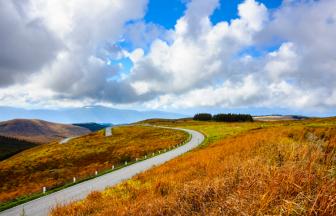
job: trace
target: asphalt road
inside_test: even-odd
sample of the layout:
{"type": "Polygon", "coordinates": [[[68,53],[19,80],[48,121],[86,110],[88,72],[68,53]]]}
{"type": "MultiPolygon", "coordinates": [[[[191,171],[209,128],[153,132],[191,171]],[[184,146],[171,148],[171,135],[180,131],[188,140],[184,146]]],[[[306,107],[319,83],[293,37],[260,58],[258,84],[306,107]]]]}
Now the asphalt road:
{"type": "Polygon", "coordinates": [[[0,212],[0,216],[20,216],[24,210],[26,216],[43,216],[47,215],[51,208],[59,204],[64,204],[83,199],[90,193],[93,191],[101,191],[108,187],[115,185],[153,167],[161,164],[187,152],[196,147],[204,141],[204,136],[199,132],[192,130],[176,128],[171,129],[183,130],[191,134],[191,140],[186,144],[175,149],[146,160],[136,163],[110,173],[78,184],[73,186],[51,194],[12,208],[4,211],[0,212]]]}
{"type": "Polygon", "coordinates": [[[66,138],[60,141],[59,143],[62,144],[68,143],[69,141],[77,137],[69,137],[67,138],[66,138]]]}

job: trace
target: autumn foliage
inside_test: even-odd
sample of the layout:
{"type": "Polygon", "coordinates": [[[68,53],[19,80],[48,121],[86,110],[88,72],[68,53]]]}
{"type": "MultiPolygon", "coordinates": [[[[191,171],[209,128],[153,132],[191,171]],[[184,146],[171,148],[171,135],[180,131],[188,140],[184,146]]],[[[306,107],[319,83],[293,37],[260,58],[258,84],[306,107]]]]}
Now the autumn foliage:
{"type": "MultiPolygon", "coordinates": [[[[52,211],[51,215],[55,216],[104,215],[265,215],[336,215],[336,125],[334,119],[333,120],[272,123],[246,123],[240,127],[250,128],[234,135],[216,134],[213,127],[208,124],[203,125],[204,130],[211,141],[205,146],[186,154],[163,165],[136,176],[130,180],[101,192],[95,192],[89,195],[84,201],[76,202],[66,206],[59,206],[52,211]],[[216,136],[223,137],[219,139],[212,138],[216,136]]],[[[230,132],[229,127],[233,130],[239,129],[236,124],[216,124],[215,127],[222,133],[230,132]]],[[[179,123],[185,127],[202,127],[192,122],[187,126],[185,121],[179,123]]]]}
{"type": "Polygon", "coordinates": [[[71,182],[73,177],[80,179],[94,174],[96,170],[99,172],[106,169],[111,169],[112,165],[116,166],[122,164],[126,161],[130,162],[145,155],[158,151],[183,142],[188,136],[185,132],[167,129],[141,126],[127,126],[114,128],[112,137],[105,137],[104,130],[74,139],[65,144],[61,144],[56,142],[35,147],[24,151],[12,157],[0,162],[0,201],[5,202],[17,197],[41,191],[44,186],[49,189],[56,186],[71,182]]]}

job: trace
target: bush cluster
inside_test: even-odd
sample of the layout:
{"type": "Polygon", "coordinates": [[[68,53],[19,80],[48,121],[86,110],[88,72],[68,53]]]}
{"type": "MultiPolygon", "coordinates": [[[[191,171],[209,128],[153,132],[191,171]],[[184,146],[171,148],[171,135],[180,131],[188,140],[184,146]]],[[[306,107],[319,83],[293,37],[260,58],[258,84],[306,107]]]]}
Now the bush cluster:
{"type": "Polygon", "coordinates": [[[193,118],[193,120],[204,121],[208,121],[225,122],[253,122],[253,119],[251,115],[249,114],[234,114],[230,113],[226,114],[217,114],[212,116],[211,114],[207,113],[197,113],[193,118]]]}
{"type": "Polygon", "coordinates": [[[211,121],[212,119],[212,115],[207,113],[200,113],[196,114],[193,118],[193,120],[204,121],[211,121]]]}

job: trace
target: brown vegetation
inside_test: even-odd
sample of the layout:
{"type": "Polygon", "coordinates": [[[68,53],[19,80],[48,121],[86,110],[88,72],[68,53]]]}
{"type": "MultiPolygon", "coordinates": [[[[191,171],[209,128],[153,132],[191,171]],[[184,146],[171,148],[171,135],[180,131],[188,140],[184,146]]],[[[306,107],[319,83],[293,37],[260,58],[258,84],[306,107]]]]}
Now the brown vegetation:
{"type": "Polygon", "coordinates": [[[60,206],[53,210],[51,215],[55,216],[104,215],[336,215],[336,130],[335,119],[318,119],[294,122],[270,123],[266,126],[258,123],[228,124],[216,124],[212,126],[206,123],[202,126],[198,123],[185,121],[159,122],[163,124],[175,124],[193,128],[200,127],[208,135],[209,141],[207,146],[193,151],[185,155],[137,176],[130,180],[101,192],[95,192],[88,196],[84,201],[76,202],[66,206],[60,206]],[[216,134],[216,126],[220,132],[216,134]]]}
{"type": "Polygon", "coordinates": [[[43,186],[50,187],[63,184],[71,181],[73,177],[79,178],[94,174],[96,170],[100,171],[109,168],[113,165],[118,165],[127,161],[132,161],[145,155],[180,143],[187,139],[187,135],[185,132],[167,129],[141,126],[114,127],[112,137],[105,137],[104,130],[74,139],[65,144],[60,144],[57,142],[38,146],[22,152],[6,160],[0,162],[0,201],[4,202],[17,197],[35,192],[40,192],[43,186]]]}
{"type": "Polygon", "coordinates": [[[42,144],[69,137],[77,136],[86,134],[91,131],[85,128],[67,124],[61,124],[44,121],[40,120],[20,119],[16,119],[14,120],[0,122],[0,135],[17,138],[21,140],[25,140],[30,142],[42,144]]]}

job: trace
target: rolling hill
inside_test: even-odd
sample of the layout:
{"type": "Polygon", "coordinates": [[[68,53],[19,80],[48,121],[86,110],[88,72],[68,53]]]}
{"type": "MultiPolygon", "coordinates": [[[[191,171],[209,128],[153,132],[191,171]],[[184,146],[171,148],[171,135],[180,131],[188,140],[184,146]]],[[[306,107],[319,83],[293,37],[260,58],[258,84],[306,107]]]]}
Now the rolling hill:
{"type": "Polygon", "coordinates": [[[4,136],[0,136],[0,161],[9,157],[24,150],[37,146],[37,144],[30,142],[21,140],[14,138],[4,136]]]}
{"type": "Polygon", "coordinates": [[[0,162],[0,207],[3,202],[22,196],[33,193],[40,192],[43,186],[50,188],[72,182],[74,176],[79,180],[94,174],[96,170],[101,171],[111,168],[112,165],[118,166],[125,163],[125,161],[130,162],[163,149],[179,144],[186,140],[188,136],[185,132],[159,128],[142,126],[123,126],[113,128],[113,136],[106,137],[103,130],[73,139],[65,144],[60,144],[57,142],[53,142],[35,147],[24,151],[0,162]]]}
{"type": "Polygon", "coordinates": [[[327,119],[308,119],[300,121],[279,121],[239,123],[206,122],[186,120],[177,121],[157,120],[144,121],[151,124],[164,125],[193,129],[201,132],[207,136],[206,142],[200,147],[180,157],[138,175],[129,180],[114,187],[108,188],[101,192],[93,192],[86,199],[64,206],[58,206],[49,214],[53,216],[70,216],[85,215],[89,216],[114,215],[140,216],[145,215],[252,215],[336,215],[336,171],[335,167],[336,135],[336,118],[327,119]]]}
{"type": "Polygon", "coordinates": [[[85,134],[90,133],[90,130],[82,127],[71,125],[63,124],[59,124],[40,120],[18,119],[8,121],[0,122],[0,135],[8,137],[13,137],[18,139],[40,144],[47,143],[53,141],[62,139],[68,137],[77,136],[85,134]]]}

